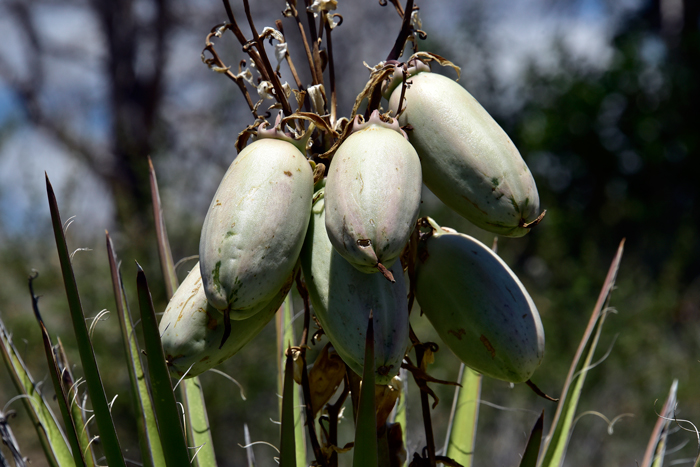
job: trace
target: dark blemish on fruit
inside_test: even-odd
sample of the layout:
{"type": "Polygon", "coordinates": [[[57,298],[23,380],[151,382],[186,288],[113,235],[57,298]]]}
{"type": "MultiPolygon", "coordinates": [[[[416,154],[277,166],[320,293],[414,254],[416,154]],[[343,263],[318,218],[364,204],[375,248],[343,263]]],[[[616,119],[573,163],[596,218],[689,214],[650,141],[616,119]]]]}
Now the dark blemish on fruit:
{"type": "Polygon", "coordinates": [[[448,334],[452,334],[453,335],[459,340],[461,340],[462,336],[467,333],[465,331],[462,327],[458,331],[450,330],[449,329],[448,334]]]}
{"type": "Polygon", "coordinates": [[[419,252],[418,256],[419,260],[421,263],[425,263],[427,260],[429,256],[427,249],[421,249],[419,252]]]}
{"type": "Polygon", "coordinates": [[[483,344],[489,353],[491,354],[492,358],[495,358],[495,353],[496,355],[495,349],[491,344],[484,334],[480,335],[480,340],[483,344]]]}
{"type": "Polygon", "coordinates": [[[217,319],[213,317],[208,313],[207,312],[208,321],[206,326],[209,330],[213,330],[217,327],[218,323],[217,319]]]}
{"type": "Polygon", "coordinates": [[[467,197],[463,195],[462,194],[462,198],[463,198],[475,207],[477,210],[486,215],[488,213],[482,209],[475,203],[467,197]]]}
{"type": "Polygon", "coordinates": [[[292,173],[289,171],[284,171],[284,174],[290,177],[292,176],[292,173]]]}
{"type": "Polygon", "coordinates": [[[520,208],[519,208],[518,204],[512,196],[510,199],[510,201],[514,208],[516,212],[520,212],[520,208]]]}
{"type": "Polygon", "coordinates": [[[364,248],[372,246],[371,245],[371,239],[358,239],[356,243],[357,243],[357,245],[364,248]]]}

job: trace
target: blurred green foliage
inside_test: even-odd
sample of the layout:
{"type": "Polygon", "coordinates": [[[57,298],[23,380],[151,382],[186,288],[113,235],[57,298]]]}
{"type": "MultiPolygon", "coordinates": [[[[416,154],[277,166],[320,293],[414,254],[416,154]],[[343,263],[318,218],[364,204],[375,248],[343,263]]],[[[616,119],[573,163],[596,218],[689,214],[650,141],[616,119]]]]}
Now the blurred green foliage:
{"type": "MultiPolygon", "coordinates": [[[[636,418],[619,423],[630,427],[635,435],[616,435],[614,440],[600,441],[598,448],[579,453],[579,464],[611,465],[622,462],[611,453],[611,445],[624,444],[638,438],[640,444],[660,409],[653,401],[664,396],[673,378],[679,378],[679,417],[697,420],[700,413],[700,399],[696,391],[700,384],[700,254],[699,229],[700,123],[697,106],[700,101],[700,41],[697,8],[687,10],[686,27],[675,36],[662,33],[658,11],[653,4],[636,16],[628,19],[614,39],[614,56],[608,68],[599,73],[586,70],[559,51],[557,72],[544,77],[532,68],[527,76],[525,95],[531,96],[521,112],[507,120],[514,122],[510,132],[537,179],[543,207],[548,210],[545,221],[529,235],[518,260],[529,290],[537,296],[547,335],[547,355],[539,375],[547,388],[560,379],[567,361],[558,357],[573,354],[585,318],[578,314],[591,308],[593,294],[602,281],[607,264],[621,238],[626,238],[625,252],[612,301],[619,311],[607,325],[607,334],[620,334],[614,349],[600,369],[591,372],[584,392],[585,410],[600,410],[610,418],[624,412],[633,412],[636,418]]],[[[575,441],[569,452],[575,456],[578,445],[575,441]]]]}

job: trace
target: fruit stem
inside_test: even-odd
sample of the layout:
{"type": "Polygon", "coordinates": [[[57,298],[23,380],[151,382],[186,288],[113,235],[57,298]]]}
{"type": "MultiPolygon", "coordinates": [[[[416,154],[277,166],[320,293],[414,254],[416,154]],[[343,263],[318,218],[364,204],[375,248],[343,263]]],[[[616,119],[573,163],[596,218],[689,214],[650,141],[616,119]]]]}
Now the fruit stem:
{"type": "MultiPolygon", "coordinates": [[[[415,296],[415,287],[416,277],[415,268],[417,257],[417,250],[419,239],[419,228],[421,220],[419,219],[410,236],[408,244],[406,248],[405,265],[407,269],[409,281],[408,306],[409,317],[414,304],[415,296]]],[[[411,339],[413,343],[414,334],[412,329],[409,330],[412,335],[411,339]]]]}
{"type": "Polygon", "coordinates": [[[262,64],[269,80],[274,87],[276,99],[282,106],[285,116],[291,115],[293,112],[281,84],[279,78],[272,67],[266,53],[263,39],[258,33],[253,21],[248,0],[244,0],[244,9],[254,38],[256,49],[260,55],[262,64]]]}
{"type": "Polygon", "coordinates": [[[313,12],[310,8],[312,3],[310,0],[305,0],[307,19],[312,47],[312,55],[313,59],[311,63],[313,73],[316,78],[313,84],[323,84],[323,76],[322,72],[318,36],[317,29],[313,12]]]}
{"type": "MultiPolygon", "coordinates": [[[[350,386],[347,373],[343,381],[343,391],[334,404],[327,404],[326,407],[329,419],[329,430],[328,439],[329,445],[337,446],[338,440],[338,422],[339,414],[350,391],[350,386]]],[[[330,457],[329,467],[338,467],[338,453],[334,450],[330,457]]]]}
{"type": "MultiPolygon", "coordinates": [[[[290,71],[292,75],[296,85],[299,91],[304,90],[304,87],[301,80],[298,75],[296,68],[294,65],[290,54],[288,51],[285,55],[285,59],[290,67],[290,71]]],[[[275,22],[277,30],[284,36],[284,32],[283,25],[281,20],[276,20],[275,22]]],[[[308,101],[304,101],[307,103],[306,108],[307,112],[309,110],[308,101]]]]}
{"type": "MultiPolygon", "coordinates": [[[[428,393],[422,390],[420,392],[422,413],[423,417],[429,463],[430,467],[436,467],[436,461],[434,437],[432,427],[430,411],[430,404],[428,398],[428,393]]],[[[423,361],[425,353],[425,349],[423,345],[419,345],[415,347],[416,356],[418,363],[418,365],[422,370],[424,367],[423,361]]]]}
{"type": "MultiPolygon", "coordinates": [[[[229,0],[223,0],[224,5],[230,23],[227,28],[231,30],[239,41],[241,45],[245,47],[248,41],[238,26],[232,11],[229,0]]],[[[257,51],[247,47],[246,51],[255,64],[257,69],[261,74],[262,78],[267,81],[271,81],[267,74],[267,70],[262,61],[261,57],[257,51]]]]}
{"type": "MultiPolygon", "coordinates": [[[[319,84],[318,79],[316,75],[316,69],[314,65],[314,61],[312,53],[306,35],[306,33],[298,15],[298,12],[296,8],[292,3],[288,3],[290,9],[298,27],[304,48],[306,53],[308,64],[311,74],[312,81],[312,85],[319,84]]],[[[309,102],[306,99],[305,102],[309,102]]]]}
{"type": "MultiPolygon", "coordinates": [[[[243,80],[240,76],[241,68],[239,64],[239,75],[236,75],[230,71],[230,67],[227,67],[216,51],[211,41],[212,37],[216,37],[219,31],[216,29],[208,34],[205,40],[205,46],[204,50],[209,52],[213,57],[205,60],[205,63],[209,66],[215,65],[217,67],[222,70],[226,70],[225,75],[230,79],[235,82],[243,94],[246,101],[253,115],[257,120],[258,117],[257,112],[243,80]]],[[[240,32],[233,24],[226,24],[222,28],[240,32]]]]}
{"type": "Polygon", "coordinates": [[[335,76],[331,35],[331,29],[329,21],[331,21],[326,13],[322,15],[322,16],[327,38],[328,65],[330,82],[331,99],[330,108],[330,124],[331,128],[335,128],[337,113],[337,98],[335,82],[335,76]]]}
{"type": "Polygon", "coordinates": [[[377,267],[379,271],[386,279],[393,283],[395,283],[395,279],[393,275],[390,270],[388,270],[385,266],[378,262],[377,267]]]}
{"type": "Polygon", "coordinates": [[[529,379],[524,383],[531,389],[539,396],[547,400],[554,402],[558,402],[559,400],[558,398],[554,398],[546,394],[529,379]]]}
{"type": "Polygon", "coordinates": [[[319,466],[328,467],[325,456],[322,453],[315,429],[315,418],[311,402],[311,393],[307,370],[306,353],[310,321],[310,311],[308,291],[302,282],[300,272],[296,277],[296,283],[297,289],[304,303],[304,313],[303,332],[299,348],[302,361],[302,385],[306,419],[306,423],[312,448],[316,461],[319,466]]]}
{"type": "Polygon", "coordinates": [[[524,219],[521,219],[521,223],[520,223],[519,227],[527,228],[531,228],[537,225],[542,221],[545,216],[547,211],[545,209],[536,219],[531,222],[527,223],[528,222],[524,222],[524,219]]]}
{"type": "Polygon", "coordinates": [[[407,0],[407,2],[403,17],[401,29],[393,47],[387,58],[387,61],[392,60],[398,60],[400,57],[407,39],[411,32],[411,18],[413,10],[413,0],[407,0]]]}
{"type": "Polygon", "coordinates": [[[404,105],[405,92],[408,86],[407,79],[408,79],[408,75],[405,65],[402,69],[402,73],[403,77],[401,87],[402,85],[401,92],[399,102],[399,106],[395,117],[397,121],[405,109],[404,105]]]}

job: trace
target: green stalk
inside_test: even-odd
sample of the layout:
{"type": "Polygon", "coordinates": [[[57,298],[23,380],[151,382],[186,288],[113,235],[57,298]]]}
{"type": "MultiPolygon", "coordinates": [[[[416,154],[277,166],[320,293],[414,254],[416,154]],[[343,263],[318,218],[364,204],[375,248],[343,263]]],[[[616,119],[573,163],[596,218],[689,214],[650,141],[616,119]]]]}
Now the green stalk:
{"type": "Polygon", "coordinates": [[[203,389],[200,381],[198,377],[184,379],[180,384],[181,395],[188,421],[187,428],[187,438],[190,445],[197,448],[197,453],[193,463],[197,466],[204,467],[216,467],[217,465],[211,435],[211,431],[204,401],[203,389]]]}
{"type": "Polygon", "coordinates": [[[444,451],[447,456],[465,467],[472,466],[478,417],[482,376],[462,363],[460,369],[459,379],[461,387],[457,386],[455,390],[455,397],[453,403],[453,416],[448,425],[448,433],[446,437],[447,442],[444,451]]]}

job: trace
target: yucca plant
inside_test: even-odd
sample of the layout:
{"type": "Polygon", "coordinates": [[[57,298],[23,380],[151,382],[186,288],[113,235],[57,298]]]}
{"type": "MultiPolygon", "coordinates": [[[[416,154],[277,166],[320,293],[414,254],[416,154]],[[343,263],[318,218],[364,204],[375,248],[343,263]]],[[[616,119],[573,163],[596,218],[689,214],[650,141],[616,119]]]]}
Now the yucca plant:
{"type": "MultiPolygon", "coordinates": [[[[476,223],[502,235],[522,236],[542,220],[534,181],[507,136],[469,94],[455,96],[455,112],[466,113],[459,131],[476,131],[483,139],[460,146],[455,134],[438,126],[412,133],[416,125],[427,125],[415,116],[426,105],[411,98],[411,73],[426,73],[427,62],[455,66],[440,56],[416,50],[423,33],[412,1],[392,1],[403,23],[386,63],[375,66],[349,117],[338,119],[331,36],[338,19],[335,0],[307,2],[300,15],[295,1],[287,2],[284,14],[299,26],[313,83],[304,88],[297,75],[280,24],[257,33],[247,0],[243,2],[253,37],[249,41],[239,28],[227,0],[223,0],[229,22],[215,27],[207,37],[203,58],[208,66],[232,79],[241,89],[255,119],[235,141],[240,153],[213,200],[200,243],[200,261],[180,287],[171,253],[154,168],[150,165],[151,192],[161,267],[169,304],[159,323],[144,270],[139,265],[136,277],[140,323],[133,320],[116,253],[108,232],[106,241],[114,295],[122,334],[143,466],[217,465],[199,374],[233,355],[275,316],[278,351],[262,364],[278,367],[279,417],[278,462],[284,466],[404,466],[472,466],[483,376],[525,383],[544,399],[554,402],[529,379],[542,359],[544,337],[536,308],[523,286],[495,251],[426,217],[418,219],[419,196],[405,197],[402,192],[421,186],[421,175],[431,163],[456,178],[446,187],[430,188],[448,198],[446,203],[476,223]],[[418,337],[407,321],[416,300],[443,339],[462,361],[458,381],[442,381],[430,375],[430,364],[439,347],[418,337]],[[222,60],[211,41],[230,30],[240,42],[259,74],[257,81],[249,69],[234,73],[222,60]],[[436,440],[430,415],[438,400],[430,384],[454,384],[455,392],[445,440],[436,440]],[[277,62],[286,61],[296,82],[296,110],[266,52],[264,40],[276,41],[277,62]],[[423,422],[420,428],[407,423],[408,374],[417,384],[423,422]],[[352,405],[354,439],[338,439],[338,425],[344,405],[352,405]],[[315,337],[312,318],[329,341],[312,366],[306,353],[315,337]],[[292,287],[304,303],[302,335],[293,332],[292,287]],[[424,430],[425,446],[420,452],[406,452],[407,430],[424,430]],[[267,97],[276,100],[269,110],[282,110],[272,129],[259,108],[267,97]],[[393,92],[394,117],[380,111],[382,91],[388,98],[393,92]],[[398,62],[409,40],[414,52],[405,65],[398,62]],[[262,100],[253,104],[248,88],[254,85],[262,100]],[[323,85],[327,74],[330,96],[323,85]],[[364,119],[356,115],[364,104],[364,119]],[[382,157],[381,167],[370,157],[382,157]]],[[[56,417],[0,321],[0,337],[4,358],[51,466],[127,465],[128,461],[119,441],[83,311],[57,200],[47,176],[46,183],[53,229],[84,379],[75,380],[60,341],[55,344],[43,321],[30,276],[29,289],[61,417],[56,417]]],[[[554,419],[545,433],[543,414],[536,421],[522,455],[521,466],[553,467],[563,465],[586,375],[592,364],[622,255],[624,240],[613,260],[558,399],[554,419]]],[[[670,424],[674,417],[677,382],[673,383],[641,465],[661,466],[670,424]]],[[[26,463],[4,413],[0,411],[0,434],[18,467],[26,463]]],[[[0,451],[1,465],[10,465],[0,451]]]]}

